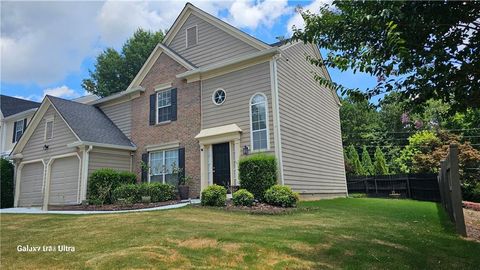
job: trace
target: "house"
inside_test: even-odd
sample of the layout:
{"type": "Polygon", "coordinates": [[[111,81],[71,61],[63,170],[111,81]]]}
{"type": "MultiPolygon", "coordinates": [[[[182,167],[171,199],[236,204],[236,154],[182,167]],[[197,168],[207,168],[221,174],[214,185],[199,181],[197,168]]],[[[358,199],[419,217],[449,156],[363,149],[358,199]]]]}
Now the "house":
{"type": "Polygon", "coordinates": [[[30,121],[35,112],[40,105],[40,103],[22,99],[4,95],[0,95],[0,157],[8,157],[17,142],[21,137],[26,129],[27,125],[30,121]]]}
{"type": "Polygon", "coordinates": [[[242,156],[262,152],[275,155],[278,162],[278,184],[289,185],[305,198],[345,196],[347,192],[344,168],[339,115],[339,100],[335,92],[321,86],[314,80],[313,73],[329,78],[328,72],[306,62],[305,55],[321,57],[318,47],[310,44],[283,42],[268,44],[254,38],[190,4],[186,5],[161,43],[157,45],[127,89],[121,92],[83,104],[47,96],[12,153],[16,166],[16,206],[63,204],[77,204],[85,200],[89,175],[96,169],[106,167],[137,172],[139,181],[177,184],[177,180],[171,172],[176,165],[193,178],[190,188],[190,197],[198,197],[205,187],[216,183],[227,187],[239,185],[238,164],[242,156]]]}

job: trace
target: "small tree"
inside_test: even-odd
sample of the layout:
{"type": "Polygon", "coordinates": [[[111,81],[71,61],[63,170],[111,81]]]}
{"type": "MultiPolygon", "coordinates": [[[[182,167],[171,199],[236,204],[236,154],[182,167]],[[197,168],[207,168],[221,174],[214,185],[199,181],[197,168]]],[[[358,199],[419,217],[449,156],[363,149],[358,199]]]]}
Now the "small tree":
{"type": "Polygon", "coordinates": [[[364,144],[362,151],[362,164],[365,175],[374,175],[375,173],[375,169],[373,165],[369,154],[365,145],[364,144]]]}
{"type": "Polygon", "coordinates": [[[0,169],[1,177],[0,175],[1,187],[1,208],[6,208],[13,207],[14,201],[14,183],[13,179],[14,173],[14,167],[12,163],[5,159],[1,158],[0,161],[0,169]]]}
{"type": "Polygon", "coordinates": [[[388,173],[388,169],[384,155],[379,146],[377,146],[375,151],[374,158],[375,161],[374,162],[375,173],[379,175],[387,175],[388,173]]]}
{"type": "Polygon", "coordinates": [[[347,153],[348,159],[350,162],[351,167],[352,166],[354,175],[365,175],[364,170],[360,161],[360,159],[357,151],[353,145],[350,145],[347,149],[347,153]]]}

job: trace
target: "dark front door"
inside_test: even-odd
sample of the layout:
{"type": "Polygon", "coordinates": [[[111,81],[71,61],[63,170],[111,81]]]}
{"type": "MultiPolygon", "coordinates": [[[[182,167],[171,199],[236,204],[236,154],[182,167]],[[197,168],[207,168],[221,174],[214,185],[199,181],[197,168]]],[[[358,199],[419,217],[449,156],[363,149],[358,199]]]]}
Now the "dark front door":
{"type": "Polygon", "coordinates": [[[213,183],[219,185],[226,187],[229,191],[230,183],[230,158],[229,143],[223,143],[219,144],[213,144],[213,183]]]}

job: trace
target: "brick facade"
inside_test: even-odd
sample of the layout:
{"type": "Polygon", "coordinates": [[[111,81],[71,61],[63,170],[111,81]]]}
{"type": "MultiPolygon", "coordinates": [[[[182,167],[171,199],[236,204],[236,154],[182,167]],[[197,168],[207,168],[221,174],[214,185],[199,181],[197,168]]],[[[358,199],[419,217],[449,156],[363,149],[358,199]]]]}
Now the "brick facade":
{"type": "Polygon", "coordinates": [[[146,152],[146,146],[176,141],[180,141],[180,147],[185,147],[185,173],[193,178],[190,188],[190,197],[198,197],[200,193],[200,149],[198,141],[194,138],[200,131],[201,127],[200,94],[200,82],[186,84],[186,81],[177,78],[174,76],[188,70],[165,54],[161,54],[140,85],[145,88],[145,92],[138,98],[132,100],[132,130],[131,132],[132,140],[138,147],[133,160],[133,169],[137,174],[139,179],[141,179],[141,155],[146,152]],[[177,120],[167,124],[155,125],[149,125],[149,96],[155,92],[154,89],[158,84],[172,82],[172,86],[177,89],[177,120]]]}

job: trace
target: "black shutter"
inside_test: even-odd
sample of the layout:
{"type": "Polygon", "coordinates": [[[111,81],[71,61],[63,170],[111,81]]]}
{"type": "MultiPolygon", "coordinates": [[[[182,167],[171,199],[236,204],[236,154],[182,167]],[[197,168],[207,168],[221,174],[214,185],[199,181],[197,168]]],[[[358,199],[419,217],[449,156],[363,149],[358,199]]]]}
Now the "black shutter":
{"type": "Polygon", "coordinates": [[[176,121],[177,119],[177,89],[175,88],[171,90],[171,110],[172,108],[171,115],[171,121],[176,121]]]}
{"type": "Polygon", "coordinates": [[[178,154],[179,164],[178,166],[181,170],[180,177],[184,177],[185,175],[185,148],[182,148],[178,149],[178,154]]]}
{"type": "Polygon", "coordinates": [[[151,125],[155,125],[156,123],[156,113],[157,115],[156,108],[156,94],[152,94],[151,96],[150,94],[150,106],[149,123],[151,125]]]}
{"type": "Polygon", "coordinates": [[[25,132],[27,125],[27,118],[25,118],[23,122],[23,128],[22,135],[24,131],[25,132]]]}
{"type": "Polygon", "coordinates": [[[141,181],[144,182],[148,182],[148,174],[149,168],[148,170],[149,162],[149,154],[147,153],[143,153],[142,156],[142,164],[141,177],[141,181]]]}
{"type": "Polygon", "coordinates": [[[12,139],[12,143],[13,143],[17,142],[15,140],[16,130],[17,122],[14,122],[13,134],[12,139]]]}

